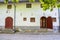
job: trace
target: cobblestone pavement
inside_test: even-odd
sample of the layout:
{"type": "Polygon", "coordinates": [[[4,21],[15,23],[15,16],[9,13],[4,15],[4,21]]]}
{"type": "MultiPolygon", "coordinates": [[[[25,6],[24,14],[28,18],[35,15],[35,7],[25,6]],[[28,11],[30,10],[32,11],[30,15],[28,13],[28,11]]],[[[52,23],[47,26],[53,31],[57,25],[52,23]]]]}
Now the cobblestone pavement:
{"type": "Polygon", "coordinates": [[[60,40],[60,35],[31,35],[19,34],[0,34],[0,40],[60,40]]]}
{"type": "Polygon", "coordinates": [[[29,30],[30,31],[25,31],[13,33],[11,34],[4,33],[2,34],[1,32],[0,36],[0,40],[60,40],[60,33],[56,32],[57,33],[51,32],[53,31],[47,32],[48,31],[42,32],[38,31],[32,32],[29,30]]]}

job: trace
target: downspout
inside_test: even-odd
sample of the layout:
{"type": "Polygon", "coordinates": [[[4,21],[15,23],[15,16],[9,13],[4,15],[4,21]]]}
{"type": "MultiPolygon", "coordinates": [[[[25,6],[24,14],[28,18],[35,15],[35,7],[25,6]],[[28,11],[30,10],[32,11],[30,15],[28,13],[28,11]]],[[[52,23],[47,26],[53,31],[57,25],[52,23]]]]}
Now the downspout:
{"type": "Polygon", "coordinates": [[[59,22],[59,29],[58,29],[60,33],[60,8],[58,8],[58,12],[59,22]]]}
{"type": "Polygon", "coordinates": [[[16,21],[16,7],[15,2],[13,3],[14,7],[14,30],[16,30],[16,23],[15,25],[16,21]]]}

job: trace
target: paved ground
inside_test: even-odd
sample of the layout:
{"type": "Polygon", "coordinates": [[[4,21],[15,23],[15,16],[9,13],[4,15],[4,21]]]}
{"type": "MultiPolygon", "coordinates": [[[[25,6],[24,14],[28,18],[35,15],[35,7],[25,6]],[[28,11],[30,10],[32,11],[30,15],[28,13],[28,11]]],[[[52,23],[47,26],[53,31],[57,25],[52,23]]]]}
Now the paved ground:
{"type": "Polygon", "coordinates": [[[0,40],[60,40],[60,33],[55,32],[57,33],[51,32],[36,32],[38,31],[34,32],[30,32],[26,31],[28,32],[18,32],[11,34],[4,33],[2,34],[1,32],[0,36],[0,40]]]}
{"type": "Polygon", "coordinates": [[[18,34],[0,34],[0,40],[60,40],[60,35],[30,35],[18,34]]]}

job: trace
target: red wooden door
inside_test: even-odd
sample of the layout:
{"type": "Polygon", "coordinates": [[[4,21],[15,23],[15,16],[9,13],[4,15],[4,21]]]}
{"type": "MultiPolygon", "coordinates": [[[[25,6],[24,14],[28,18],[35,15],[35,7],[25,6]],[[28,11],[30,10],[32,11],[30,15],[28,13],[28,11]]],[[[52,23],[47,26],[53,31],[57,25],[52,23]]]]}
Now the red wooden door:
{"type": "Polygon", "coordinates": [[[13,19],[11,17],[7,17],[5,20],[5,28],[9,29],[13,29],[13,19]]]}
{"type": "Polygon", "coordinates": [[[49,17],[47,19],[47,28],[53,29],[51,28],[53,28],[52,19],[53,18],[49,17]]]}

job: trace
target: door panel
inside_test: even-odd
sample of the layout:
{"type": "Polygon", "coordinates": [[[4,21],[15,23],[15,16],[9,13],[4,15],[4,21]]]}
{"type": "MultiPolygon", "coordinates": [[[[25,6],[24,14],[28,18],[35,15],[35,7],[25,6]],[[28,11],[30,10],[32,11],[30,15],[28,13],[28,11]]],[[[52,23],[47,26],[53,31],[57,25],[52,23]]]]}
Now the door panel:
{"type": "Polygon", "coordinates": [[[13,29],[13,19],[11,17],[7,17],[5,20],[5,28],[12,29],[13,29]]]}
{"type": "Polygon", "coordinates": [[[46,28],[46,17],[41,17],[40,22],[41,28],[46,28]]]}
{"type": "Polygon", "coordinates": [[[47,19],[47,28],[48,28],[52,29],[53,27],[52,23],[52,19],[53,18],[49,17],[47,19]]]}

